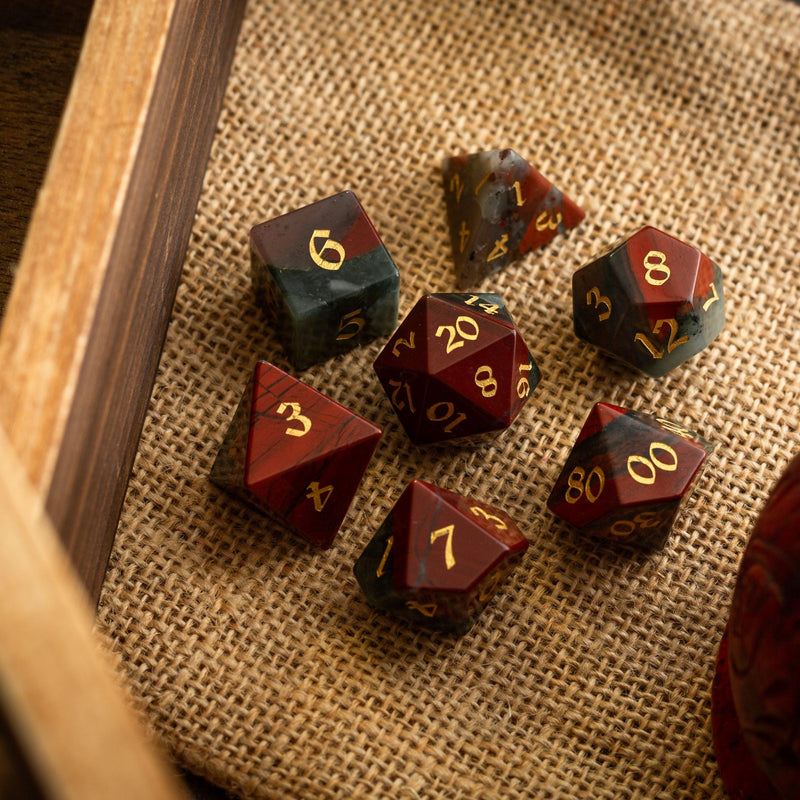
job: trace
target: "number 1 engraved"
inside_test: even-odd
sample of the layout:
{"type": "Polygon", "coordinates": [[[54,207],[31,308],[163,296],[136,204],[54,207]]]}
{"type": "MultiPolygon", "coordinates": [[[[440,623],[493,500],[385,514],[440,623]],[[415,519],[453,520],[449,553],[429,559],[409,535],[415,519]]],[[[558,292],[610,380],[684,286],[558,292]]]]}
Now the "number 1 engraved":
{"type": "Polygon", "coordinates": [[[522,196],[521,191],[521,187],[519,181],[515,181],[512,185],[515,191],[516,197],[517,206],[519,207],[523,206],[525,201],[522,196]]]}
{"type": "Polygon", "coordinates": [[[445,563],[448,570],[452,568],[457,564],[453,554],[453,541],[454,525],[450,524],[431,532],[430,539],[430,544],[433,545],[441,536],[446,536],[445,551],[445,563]]]}
{"type": "Polygon", "coordinates": [[[285,430],[285,434],[297,437],[301,437],[307,434],[310,430],[312,426],[311,420],[306,416],[301,413],[302,409],[299,403],[293,402],[282,402],[277,409],[277,414],[283,414],[289,411],[287,422],[298,422],[301,428],[287,427],[285,430]]]}
{"type": "Polygon", "coordinates": [[[309,243],[309,253],[312,260],[316,265],[323,269],[335,271],[341,267],[345,260],[345,251],[343,246],[338,242],[330,238],[330,230],[325,230],[315,229],[312,233],[309,243]],[[339,257],[339,261],[332,261],[324,258],[323,254],[329,250],[333,251],[339,257]],[[317,238],[324,238],[325,241],[321,249],[317,249],[315,242],[317,238]]]}
{"type": "Polygon", "coordinates": [[[378,566],[376,573],[376,577],[381,577],[384,573],[387,561],[393,545],[393,536],[389,536],[384,552],[378,566]]]}

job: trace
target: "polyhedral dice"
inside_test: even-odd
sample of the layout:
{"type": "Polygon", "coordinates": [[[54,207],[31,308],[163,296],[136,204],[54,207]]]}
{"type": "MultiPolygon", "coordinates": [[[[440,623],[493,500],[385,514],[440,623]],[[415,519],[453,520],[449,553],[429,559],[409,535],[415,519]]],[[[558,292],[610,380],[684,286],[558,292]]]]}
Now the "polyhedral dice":
{"type": "Polygon", "coordinates": [[[459,288],[471,287],[486,276],[498,271],[527,251],[545,245],[557,235],[578,224],[585,215],[582,210],[513,150],[503,149],[445,158],[443,165],[444,190],[457,278],[459,288]]]}
{"type": "Polygon", "coordinates": [[[408,314],[374,362],[374,368],[382,385],[410,439],[415,443],[422,444],[485,433],[508,427],[520,411],[540,379],[540,373],[501,298],[495,294],[469,294],[443,293],[423,296],[408,314]]]}
{"type": "Polygon", "coordinates": [[[604,403],[597,403],[592,409],[546,503],[553,512],[583,532],[602,538],[621,540],[647,548],[658,547],[666,539],[683,499],[688,493],[712,447],[706,440],[681,425],[643,413],[604,403]]]}
{"type": "Polygon", "coordinates": [[[252,280],[257,301],[276,324],[276,329],[294,367],[301,370],[377,337],[391,333],[397,323],[399,290],[399,272],[353,191],[346,191],[253,227],[250,234],[252,280]]]}
{"type": "Polygon", "coordinates": [[[741,560],[725,636],[720,646],[712,698],[712,717],[717,760],[729,797],[765,800],[797,798],[800,787],[800,609],[800,456],[795,456],[774,488],[755,525],[741,560]]]}
{"type": "Polygon", "coordinates": [[[246,388],[212,468],[210,480],[268,514],[278,518],[311,542],[324,548],[330,547],[341,524],[381,435],[380,428],[267,362],[259,362],[246,388]]]}
{"type": "Polygon", "coordinates": [[[576,272],[573,277],[573,306],[575,331],[578,336],[648,375],[662,376],[706,347],[722,331],[725,320],[721,269],[696,248],[653,227],[644,227],[627,239],[613,246],[593,261],[576,272]]]}
{"type": "Polygon", "coordinates": [[[500,510],[420,480],[415,480],[408,485],[384,522],[355,563],[354,573],[370,605],[426,626],[461,633],[468,629],[521,559],[529,543],[507,514],[500,510]]]}

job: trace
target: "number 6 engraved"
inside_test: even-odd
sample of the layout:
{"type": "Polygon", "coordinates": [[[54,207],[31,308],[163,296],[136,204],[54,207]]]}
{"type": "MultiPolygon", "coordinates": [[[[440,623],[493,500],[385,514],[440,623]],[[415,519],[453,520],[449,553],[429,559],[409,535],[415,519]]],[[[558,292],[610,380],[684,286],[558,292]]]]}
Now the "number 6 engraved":
{"type": "Polygon", "coordinates": [[[287,422],[298,422],[302,428],[286,427],[285,434],[297,437],[301,437],[307,434],[310,430],[312,426],[311,420],[301,413],[302,409],[299,403],[293,402],[282,402],[277,409],[277,414],[284,414],[289,411],[287,422]]]}
{"type": "Polygon", "coordinates": [[[345,251],[343,246],[338,242],[329,238],[330,234],[330,230],[315,229],[312,233],[309,243],[309,254],[315,264],[323,269],[334,271],[339,269],[345,260],[345,251]],[[333,261],[325,259],[322,255],[329,249],[338,255],[339,261],[333,261]],[[317,249],[315,242],[319,238],[326,238],[321,249],[317,249]]]}

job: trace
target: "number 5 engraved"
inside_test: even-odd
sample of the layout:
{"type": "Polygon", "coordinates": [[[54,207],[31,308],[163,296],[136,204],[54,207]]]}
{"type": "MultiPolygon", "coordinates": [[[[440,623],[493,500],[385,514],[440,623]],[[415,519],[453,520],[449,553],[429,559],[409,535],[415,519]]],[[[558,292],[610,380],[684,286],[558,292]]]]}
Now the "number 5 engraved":
{"type": "Polygon", "coordinates": [[[293,402],[282,402],[277,409],[277,414],[285,414],[288,410],[289,414],[286,421],[291,422],[298,422],[301,428],[287,427],[285,430],[285,434],[297,437],[301,437],[307,434],[310,430],[312,426],[311,420],[301,413],[302,409],[299,403],[293,402]]]}
{"type": "Polygon", "coordinates": [[[336,341],[342,341],[352,338],[360,333],[364,328],[366,320],[359,315],[363,309],[359,308],[344,315],[341,319],[339,325],[339,334],[336,338],[336,341]]]}
{"type": "Polygon", "coordinates": [[[330,234],[330,230],[325,230],[315,229],[312,233],[309,243],[309,254],[315,264],[323,269],[334,271],[339,269],[345,260],[345,251],[343,246],[338,242],[329,238],[330,234]],[[323,254],[330,250],[337,254],[340,259],[337,261],[332,261],[324,258],[323,254]],[[326,238],[322,247],[318,250],[314,241],[319,238],[326,238]]]}

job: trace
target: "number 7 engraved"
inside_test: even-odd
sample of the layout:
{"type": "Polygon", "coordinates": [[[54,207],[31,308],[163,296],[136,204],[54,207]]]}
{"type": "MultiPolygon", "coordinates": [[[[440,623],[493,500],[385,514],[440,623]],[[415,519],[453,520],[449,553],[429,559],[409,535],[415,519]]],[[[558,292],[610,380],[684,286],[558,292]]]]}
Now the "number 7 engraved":
{"type": "Polygon", "coordinates": [[[454,524],[443,527],[431,532],[430,541],[431,545],[444,535],[446,537],[445,552],[445,563],[448,570],[455,566],[456,562],[453,553],[453,548],[452,544],[454,529],[454,524]]]}

